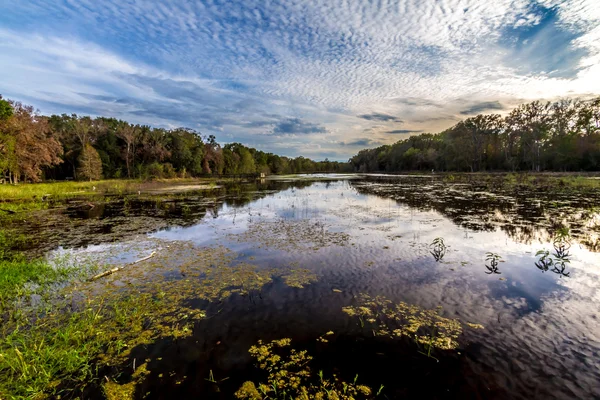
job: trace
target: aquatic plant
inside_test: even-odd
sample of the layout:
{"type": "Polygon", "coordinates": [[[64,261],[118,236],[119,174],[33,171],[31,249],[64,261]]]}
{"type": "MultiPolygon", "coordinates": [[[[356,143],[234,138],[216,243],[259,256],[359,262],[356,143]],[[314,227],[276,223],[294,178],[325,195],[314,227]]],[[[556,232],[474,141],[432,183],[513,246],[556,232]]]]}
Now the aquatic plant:
{"type": "Polygon", "coordinates": [[[417,344],[424,345],[430,349],[435,348],[443,350],[450,350],[458,347],[457,339],[462,332],[462,326],[458,320],[446,318],[439,315],[439,309],[429,310],[402,302],[395,303],[381,296],[373,297],[366,294],[362,294],[357,297],[358,301],[356,305],[345,307],[341,310],[347,314],[369,324],[368,328],[377,336],[383,336],[394,338],[405,336],[414,339],[417,344]]]}
{"type": "MultiPolygon", "coordinates": [[[[149,293],[137,293],[126,295],[111,293],[99,298],[87,301],[81,311],[60,313],[59,309],[26,325],[21,324],[13,327],[0,343],[0,393],[11,398],[39,398],[60,396],[64,391],[77,387],[79,392],[89,385],[99,384],[97,371],[101,366],[120,365],[136,346],[153,342],[160,337],[179,338],[192,335],[191,323],[205,316],[204,311],[187,307],[176,292],[157,296],[149,293]]],[[[105,386],[105,391],[113,393],[117,390],[116,383],[109,379],[105,386]]],[[[144,362],[140,362],[136,370],[143,367],[144,362]]]]}
{"type": "Polygon", "coordinates": [[[301,289],[307,285],[318,280],[318,278],[316,274],[308,269],[300,268],[294,268],[288,272],[284,272],[281,276],[283,280],[287,286],[293,287],[301,289]]]}
{"type": "Polygon", "coordinates": [[[487,270],[485,274],[501,274],[501,273],[498,269],[498,264],[503,261],[501,256],[495,253],[489,252],[487,253],[486,254],[486,262],[485,266],[487,270]]]}
{"type": "Polygon", "coordinates": [[[570,257],[569,250],[571,246],[570,240],[571,238],[568,228],[560,228],[555,234],[553,240],[554,253],[554,257],[561,259],[566,259],[570,257]]]}
{"type": "Polygon", "coordinates": [[[437,261],[438,262],[442,260],[446,252],[447,248],[442,237],[436,237],[430,245],[430,252],[433,256],[436,262],[437,261]]]}
{"type": "Polygon", "coordinates": [[[304,350],[297,350],[291,347],[291,339],[286,338],[264,343],[260,340],[257,345],[251,347],[249,351],[256,362],[258,367],[267,374],[265,382],[256,383],[248,381],[241,386],[235,394],[236,398],[252,400],[275,399],[299,399],[303,400],[316,399],[337,399],[341,400],[360,399],[373,399],[383,391],[382,386],[376,396],[370,387],[357,383],[357,376],[353,382],[346,382],[335,375],[331,378],[326,377],[322,370],[315,374],[309,363],[313,358],[304,350]]]}
{"type": "Polygon", "coordinates": [[[566,269],[567,265],[565,265],[571,261],[567,259],[560,259],[556,261],[555,262],[551,272],[553,272],[560,275],[560,277],[569,277],[571,272],[567,272],[566,269]]]}
{"type": "Polygon", "coordinates": [[[536,267],[543,272],[550,270],[562,277],[569,277],[571,273],[566,271],[567,266],[570,262],[570,255],[569,250],[571,246],[570,239],[571,237],[568,229],[562,228],[555,233],[553,240],[553,247],[554,251],[551,256],[549,250],[541,250],[536,253],[538,259],[535,263],[536,267]]]}
{"type": "Polygon", "coordinates": [[[313,222],[309,220],[283,220],[271,222],[267,221],[253,222],[244,233],[235,235],[229,235],[231,239],[244,243],[252,242],[259,243],[259,247],[263,247],[291,252],[295,251],[318,250],[325,247],[334,246],[343,246],[348,245],[349,235],[342,232],[332,232],[327,230],[322,222],[313,222]]]}
{"type": "Polygon", "coordinates": [[[537,261],[535,263],[536,267],[542,271],[542,272],[546,272],[553,265],[554,261],[550,255],[550,252],[546,250],[541,250],[536,253],[536,257],[539,257],[537,261]]]}

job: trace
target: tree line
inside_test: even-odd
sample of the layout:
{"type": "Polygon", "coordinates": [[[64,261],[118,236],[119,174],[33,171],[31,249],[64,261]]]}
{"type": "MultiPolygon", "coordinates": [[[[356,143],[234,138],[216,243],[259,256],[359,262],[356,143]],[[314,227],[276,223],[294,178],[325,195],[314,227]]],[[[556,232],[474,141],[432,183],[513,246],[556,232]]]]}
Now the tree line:
{"type": "Polygon", "coordinates": [[[395,143],[361,151],[349,160],[356,172],[387,172],[417,170],[466,171],[472,172],[489,170],[509,171],[600,171],[600,97],[590,100],[577,100],[565,99],[555,102],[544,102],[536,101],[517,107],[504,117],[498,114],[480,115],[466,119],[441,133],[416,135],[395,143]]]}
{"type": "Polygon", "coordinates": [[[338,172],[348,168],[348,163],[331,162],[327,160],[318,162],[302,157],[291,158],[268,153],[236,143],[232,143],[221,146],[213,135],[204,136],[192,129],[185,128],[167,129],[133,124],[113,118],[66,115],[41,116],[33,107],[0,97],[0,178],[8,182],[75,179],[80,180],[95,180],[103,178],[166,178],[217,175],[308,173],[317,172],[338,172]]]}

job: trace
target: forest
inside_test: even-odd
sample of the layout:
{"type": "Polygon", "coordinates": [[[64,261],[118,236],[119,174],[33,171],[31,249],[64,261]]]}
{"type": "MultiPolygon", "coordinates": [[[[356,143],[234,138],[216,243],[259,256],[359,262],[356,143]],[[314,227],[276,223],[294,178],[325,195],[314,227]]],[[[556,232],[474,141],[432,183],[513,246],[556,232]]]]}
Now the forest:
{"type": "Polygon", "coordinates": [[[600,171],[600,97],[587,101],[565,99],[555,102],[544,102],[536,101],[519,106],[503,117],[499,114],[479,115],[464,120],[440,133],[415,135],[395,143],[361,151],[349,160],[356,172],[392,172],[416,170],[459,171],[473,172],[484,171],[600,171]]]}
{"type": "Polygon", "coordinates": [[[14,184],[22,181],[37,182],[48,180],[93,180],[115,178],[135,178],[140,179],[190,177],[217,175],[276,174],[324,172],[340,172],[348,168],[348,163],[324,161],[316,162],[303,157],[290,158],[260,151],[237,143],[232,143],[221,146],[213,135],[205,136],[190,128],[166,129],[133,124],[113,118],[66,115],[41,116],[33,107],[0,97],[0,179],[14,184]]]}
{"type": "Polygon", "coordinates": [[[392,172],[422,170],[451,171],[600,171],[600,97],[590,100],[565,99],[554,102],[533,102],[519,106],[506,115],[490,114],[471,117],[438,134],[423,133],[401,140],[393,144],[362,150],[349,160],[349,164],[326,160],[317,162],[304,157],[291,158],[268,153],[236,143],[220,145],[214,135],[204,136],[190,128],[167,129],[133,124],[113,118],[66,115],[42,116],[33,107],[0,97],[0,180],[12,183],[23,181],[37,182],[45,180],[91,180],[117,178],[135,178],[140,179],[257,174],[275,174],[329,172],[392,172]]]}

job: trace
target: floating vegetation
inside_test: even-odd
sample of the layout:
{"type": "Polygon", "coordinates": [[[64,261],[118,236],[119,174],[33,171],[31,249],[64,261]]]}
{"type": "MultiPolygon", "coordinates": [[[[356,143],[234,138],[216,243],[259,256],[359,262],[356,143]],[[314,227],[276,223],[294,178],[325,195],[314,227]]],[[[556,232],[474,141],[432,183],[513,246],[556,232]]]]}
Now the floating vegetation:
{"type": "Polygon", "coordinates": [[[262,221],[251,224],[247,231],[241,234],[235,235],[230,235],[230,237],[239,242],[259,242],[259,247],[272,248],[285,251],[318,250],[325,247],[334,246],[347,246],[350,235],[340,232],[332,232],[327,230],[325,224],[319,221],[315,222],[308,220],[282,220],[272,222],[262,221]]]}
{"type": "Polygon", "coordinates": [[[324,334],[320,336],[316,339],[319,342],[324,343],[328,343],[329,341],[330,340],[326,339],[326,336],[330,336],[335,334],[334,333],[333,331],[329,331],[324,334]]]}
{"type": "Polygon", "coordinates": [[[249,351],[251,355],[256,361],[258,367],[267,373],[266,381],[257,384],[250,381],[245,382],[235,394],[236,398],[252,400],[275,399],[297,399],[301,400],[318,399],[338,399],[342,400],[361,399],[373,399],[382,392],[382,387],[376,395],[370,387],[357,383],[358,376],[351,382],[346,382],[334,375],[331,379],[326,377],[322,370],[317,373],[309,366],[312,358],[305,350],[298,350],[291,348],[291,339],[287,338],[272,341],[266,344],[261,341],[255,346],[251,347],[249,351]]]}
{"type": "Polygon", "coordinates": [[[429,310],[402,302],[394,303],[382,296],[372,297],[362,293],[358,298],[358,305],[345,307],[341,310],[352,317],[357,317],[364,328],[366,324],[375,336],[383,336],[394,338],[405,336],[412,338],[418,343],[430,348],[436,348],[444,350],[456,349],[459,345],[457,340],[462,331],[461,323],[456,319],[445,318],[439,315],[439,309],[429,310]]]}
{"type": "Polygon", "coordinates": [[[484,326],[480,324],[467,322],[466,321],[465,325],[473,329],[484,329],[484,326]]]}
{"type": "MultiPolygon", "coordinates": [[[[447,182],[447,175],[437,177],[370,177],[366,179],[351,181],[350,185],[361,194],[377,195],[384,198],[390,198],[401,204],[417,209],[433,209],[451,220],[457,225],[476,231],[487,231],[500,230],[518,242],[530,244],[536,241],[546,241],[556,229],[556,221],[571,229],[572,238],[594,252],[600,252],[600,242],[595,240],[599,217],[594,208],[600,200],[600,193],[596,188],[600,180],[581,177],[581,184],[556,185],[564,178],[545,176],[535,176],[536,185],[504,185],[502,181],[512,175],[481,175],[475,176],[455,175],[457,182],[447,182]]],[[[574,177],[567,177],[566,181],[571,182],[574,177]]]]}
{"type": "Polygon", "coordinates": [[[318,279],[317,275],[313,272],[307,269],[292,269],[281,276],[286,285],[288,286],[302,289],[307,285],[311,283],[316,282],[318,279]]]}
{"type": "Polygon", "coordinates": [[[162,243],[155,256],[92,282],[83,282],[64,288],[54,303],[48,303],[36,320],[26,315],[1,326],[3,340],[0,344],[0,393],[9,393],[14,397],[60,395],[63,386],[83,389],[91,384],[102,385],[107,398],[127,398],[144,374],[138,373],[122,385],[110,376],[101,383],[97,381],[98,368],[109,366],[118,367],[123,364],[136,346],[154,344],[160,337],[175,340],[190,336],[193,332],[194,323],[206,317],[204,310],[189,306],[189,299],[202,299],[210,301],[220,301],[234,294],[245,295],[261,289],[272,281],[273,276],[281,276],[286,285],[301,288],[317,280],[317,276],[307,269],[263,269],[245,262],[234,262],[239,255],[224,247],[199,248],[187,243],[162,243]]]}
{"type": "Polygon", "coordinates": [[[501,274],[501,273],[498,269],[498,263],[503,262],[502,257],[495,253],[489,252],[487,253],[486,254],[486,262],[485,266],[487,270],[485,274],[501,274]]]}
{"type": "MultiPolygon", "coordinates": [[[[11,329],[0,343],[0,393],[7,393],[14,398],[41,398],[59,396],[64,385],[77,387],[82,392],[88,386],[97,384],[99,366],[120,366],[137,346],[151,343],[160,338],[181,338],[191,335],[193,323],[205,316],[204,311],[187,307],[177,291],[155,294],[135,292],[127,294],[109,293],[102,297],[86,301],[83,310],[69,313],[61,313],[58,309],[26,326],[22,325],[3,326],[3,330],[11,329]]],[[[133,393],[131,382],[119,391],[118,385],[110,380],[103,386],[108,397],[124,399],[123,393],[133,393]]],[[[139,365],[132,379],[143,378],[143,360],[139,365]]]]}

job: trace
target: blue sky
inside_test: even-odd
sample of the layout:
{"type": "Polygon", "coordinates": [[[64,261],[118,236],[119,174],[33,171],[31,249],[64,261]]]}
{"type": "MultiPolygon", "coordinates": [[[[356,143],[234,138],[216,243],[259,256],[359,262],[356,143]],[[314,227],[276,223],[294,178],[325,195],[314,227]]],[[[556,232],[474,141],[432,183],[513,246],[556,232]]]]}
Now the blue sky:
{"type": "Polygon", "coordinates": [[[237,141],[278,154],[344,160],[362,148],[391,143],[419,132],[437,132],[475,113],[504,111],[524,101],[565,97],[587,97],[600,94],[600,2],[596,0],[498,0],[492,1],[456,0],[251,0],[236,1],[146,0],[0,0],[0,95],[37,106],[43,114],[70,113],[111,116],[135,122],[167,127],[186,126],[217,137],[220,142],[237,141]]]}

